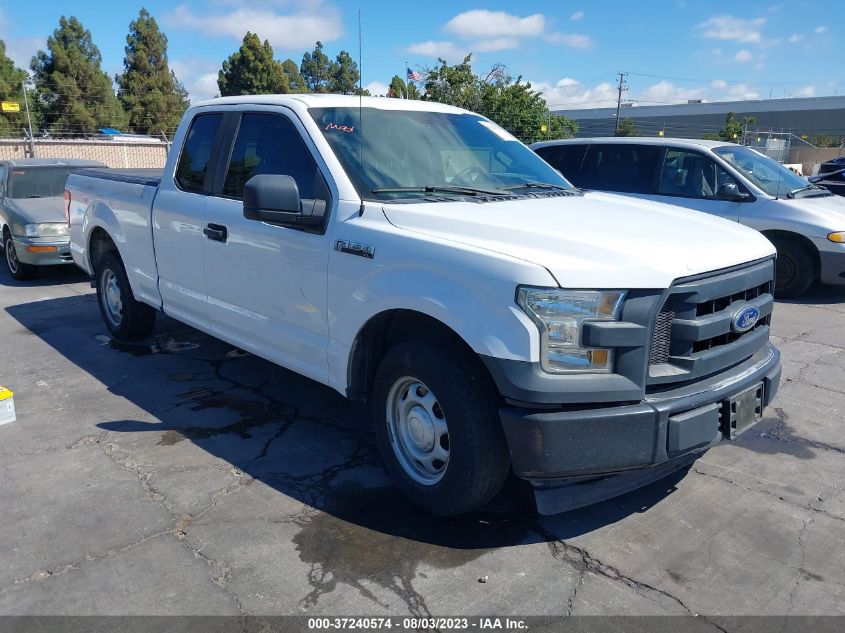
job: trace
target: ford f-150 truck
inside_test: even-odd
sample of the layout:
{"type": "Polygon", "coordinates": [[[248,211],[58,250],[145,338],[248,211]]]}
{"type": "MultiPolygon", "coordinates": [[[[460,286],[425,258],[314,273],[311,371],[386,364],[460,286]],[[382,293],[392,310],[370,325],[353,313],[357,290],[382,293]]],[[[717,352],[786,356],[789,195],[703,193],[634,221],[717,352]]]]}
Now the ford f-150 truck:
{"type": "Polygon", "coordinates": [[[67,181],[67,210],[73,260],[92,276],[105,325],[117,340],[148,337],[157,311],[324,384],[349,397],[372,401],[376,438],[391,476],[410,499],[435,515],[453,515],[477,509],[497,495],[510,471],[532,483],[540,513],[554,513],[627,491],[686,465],[721,439],[731,439],[755,423],[776,393],[780,372],[779,353],[769,342],[775,250],[760,233],[721,219],[654,202],[580,191],[505,130],[480,115],[432,102],[322,95],[269,95],[217,99],[195,105],[183,116],[164,172],[104,170],[73,173],[67,181]]]}

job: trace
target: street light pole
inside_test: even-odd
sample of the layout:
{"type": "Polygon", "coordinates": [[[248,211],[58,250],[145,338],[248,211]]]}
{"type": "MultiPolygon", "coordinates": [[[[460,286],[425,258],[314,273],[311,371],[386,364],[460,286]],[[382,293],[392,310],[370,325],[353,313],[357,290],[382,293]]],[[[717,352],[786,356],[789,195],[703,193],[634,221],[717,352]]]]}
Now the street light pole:
{"type": "Polygon", "coordinates": [[[25,103],[27,118],[29,134],[30,158],[34,158],[35,154],[34,141],[28,99],[26,85],[26,81],[22,81],[22,86],[25,103]]]}

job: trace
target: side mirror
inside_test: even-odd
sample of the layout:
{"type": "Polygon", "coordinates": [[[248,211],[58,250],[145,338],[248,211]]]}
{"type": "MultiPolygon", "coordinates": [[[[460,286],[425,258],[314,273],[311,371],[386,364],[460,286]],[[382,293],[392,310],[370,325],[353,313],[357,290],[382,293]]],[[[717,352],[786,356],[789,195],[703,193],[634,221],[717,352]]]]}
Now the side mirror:
{"type": "Polygon", "coordinates": [[[322,223],[326,205],[323,200],[301,200],[296,182],[291,176],[274,174],[260,174],[252,177],[245,183],[243,194],[243,213],[246,218],[286,226],[314,226],[322,223]]]}
{"type": "Polygon", "coordinates": [[[717,198],[725,200],[740,202],[748,198],[748,194],[741,192],[737,184],[730,182],[725,182],[719,188],[717,194],[717,198]]]}

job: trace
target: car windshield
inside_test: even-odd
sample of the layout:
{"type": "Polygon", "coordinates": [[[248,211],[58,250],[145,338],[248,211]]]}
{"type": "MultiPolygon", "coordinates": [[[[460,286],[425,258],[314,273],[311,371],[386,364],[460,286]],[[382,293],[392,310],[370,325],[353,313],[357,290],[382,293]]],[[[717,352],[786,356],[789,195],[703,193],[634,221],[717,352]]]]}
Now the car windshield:
{"type": "Polygon", "coordinates": [[[363,199],[378,200],[438,195],[515,195],[521,189],[529,190],[570,189],[574,188],[561,175],[505,130],[476,114],[347,107],[311,108],[311,114],[363,199]]]}
{"type": "Polygon", "coordinates": [[[756,151],[746,147],[734,145],[729,145],[714,148],[714,152],[733,165],[736,169],[768,194],[776,197],[789,195],[799,191],[816,189],[806,180],[774,160],[756,151]]]}
{"type": "Polygon", "coordinates": [[[31,167],[27,168],[15,167],[11,168],[9,179],[9,199],[60,197],[63,196],[66,181],[69,173],[81,168],[77,166],[60,166],[56,167],[31,167]]]}

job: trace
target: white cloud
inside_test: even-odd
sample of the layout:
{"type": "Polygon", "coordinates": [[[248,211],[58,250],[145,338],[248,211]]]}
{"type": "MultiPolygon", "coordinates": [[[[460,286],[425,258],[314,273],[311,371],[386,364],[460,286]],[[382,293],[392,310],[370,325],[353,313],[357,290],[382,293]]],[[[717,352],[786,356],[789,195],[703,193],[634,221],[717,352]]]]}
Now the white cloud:
{"type": "Polygon", "coordinates": [[[451,63],[461,62],[469,52],[468,48],[458,47],[453,42],[447,41],[440,41],[430,40],[410,45],[406,50],[408,53],[435,58],[442,58],[451,63]]]}
{"type": "Polygon", "coordinates": [[[808,85],[800,88],[792,93],[791,97],[812,97],[816,96],[816,90],[815,86],[808,85]]]}
{"type": "Polygon", "coordinates": [[[814,29],[815,34],[822,34],[828,31],[828,27],[826,26],[819,26],[814,29]]]}
{"type": "Polygon", "coordinates": [[[736,53],[734,57],[734,60],[739,63],[747,63],[753,59],[753,54],[747,49],[742,49],[736,53]]]}
{"type": "Polygon", "coordinates": [[[12,59],[17,67],[29,71],[31,61],[34,55],[40,50],[46,49],[46,40],[39,37],[22,38],[14,37],[0,37],[5,40],[7,56],[12,59]]]}
{"type": "Polygon", "coordinates": [[[644,89],[636,101],[642,101],[647,104],[652,103],[682,103],[692,99],[704,99],[706,91],[703,87],[683,88],[679,87],[668,81],[663,80],[644,89]]]}
{"type": "Polygon", "coordinates": [[[261,39],[268,39],[275,49],[298,50],[314,45],[317,40],[324,42],[337,40],[343,33],[340,11],[330,6],[320,6],[319,12],[313,12],[313,8],[289,14],[281,14],[269,8],[250,8],[242,7],[225,14],[209,15],[205,13],[195,13],[187,5],[183,4],[163,16],[162,20],[166,27],[198,31],[204,35],[214,37],[229,37],[240,41],[248,30],[257,33],[261,39]]]}
{"type": "Polygon", "coordinates": [[[574,109],[608,107],[616,104],[616,89],[614,85],[608,82],[601,83],[591,88],[584,86],[574,79],[565,77],[553,84],[540,81],[532,81],[532,88],[542,93],[549,107],[553,109],[574,109]]]}
{"type": "Polygon", "coordinates": [[[582,34],[562,33],[557,32],[555,33],[550,33],[543,38],[548,42],[554,44],[561,44],[572,48],[584,50],[595,47],[595,43],[590,36],[582,34]]]}
{"type": "Polygon", "coordinates": [[[528,37],[541,35],[545,28],[545,17],[541,14],[534,14],[523,18],[501,11],[493,11],[477,9],[460,13],[447,22],[444,29],[463,38],[471,38],[528,37]]]}
{"type": "Polygon", "coordinates": [[[766,23],[766,18],[743,19],[728,15],[717,15],[698,25],[705,38],[738,42],[743,43],[759,43],[763,40],[759,29],[766,23]]]}
{"type": "Polygon", "coordinates": [[[388,85],[378,81],[373,81],[363,87],[369,91],[371,95],[376,96],[385,96],[389,90],[389,86],[388,85]]]}
{"type": "Polygon", "coordinates": [[[209,60],[187,59],[183,60],[170,60],[170,66],[179,81],[183,83],[188,92],[191,101],[195,102],[213,98],[219,94],[219,88],[217,83],[219,64],[209,60]]]}
{"type": "Polygon", "coordinates": [[[518,48],[519,44],[519,40],[515,38],[503,38],[505,37],[487,40],[483,40],[476,43],[472,46],[473,51],[482,52],[492,52],[504,50],[509,50],[518,48]]]}
{"type": "Polygon", "coordinates": [[[795,44],[803,40],[806,37],[802,34],[794,34],[790,35],[787,41],[792,44],[795,44]]]}
{"type": "Polygon", "coordinates": [[[584,16],[584,11],[579,10],[574,13],[570,16],[570,20],[575,21],[581,20],[584,16]]]}

